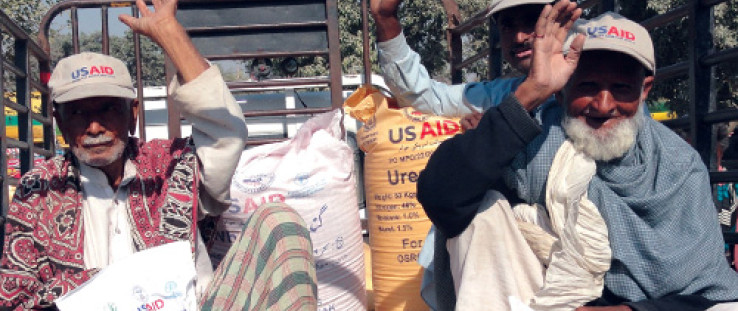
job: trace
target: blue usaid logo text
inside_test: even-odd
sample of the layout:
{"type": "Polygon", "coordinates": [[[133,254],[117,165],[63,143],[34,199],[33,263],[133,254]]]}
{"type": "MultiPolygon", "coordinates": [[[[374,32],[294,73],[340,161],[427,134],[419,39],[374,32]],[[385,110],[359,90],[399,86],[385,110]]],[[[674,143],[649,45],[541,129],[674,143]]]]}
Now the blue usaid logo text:
{"type": "Polygon", "coordinates": [[[86,66],[78,68],[71,73],[72,80],[79,80],[94,77],[102,76],[113,77],[115,76],[115,72],[113,68],[108,66],[86,66]]]}
{"type": "Polygon", "coordinates": [[[602,26],[592,27],[587,27],[587,33],[588,37],[605,37],[618,38],[629,41],[635,41],[635,36],[632,32],[613,26],[606,26],[602,26]]]}

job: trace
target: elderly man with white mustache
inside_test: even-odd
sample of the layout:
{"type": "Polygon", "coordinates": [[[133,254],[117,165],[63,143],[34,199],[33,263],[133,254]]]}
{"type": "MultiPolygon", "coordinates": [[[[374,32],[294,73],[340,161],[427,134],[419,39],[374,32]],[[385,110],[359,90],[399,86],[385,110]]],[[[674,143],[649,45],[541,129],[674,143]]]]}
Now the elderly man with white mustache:
{"type": "MultiPolygon", "coordinates": [[[[230,206],[230,182],[247,139],[247,129],[242,112],[216,66],[212,66],[197,50],[183,27],[176,19],[177,0],[153,0],[153,11],[141,0],[136,5],[142,16],[121,15],[119,19],[134,31],[150,38],[162,48],[177,69],[178,77],[170,85],[170,96],[193,126],[192,137],[144,142],[128,135],[134,133],[140,108],[128,70],[123,62],[111,56],[87,52],[66,57],[58,62],[49,81],[55,119],[71,150],[38,165],[23,176],[9,208],[0,271],[0,310],[55,309],[57,300],[90,280],[97,272],[147,249],[179,241],[189,241],[197,274],[194,294],[201,305],[191,304],[189,310],[317,309],[317,287],[309,230],[298,213],[284,204],[264,205],[256,210],[218,268],[214,271],[197,223],[203,216],[220,214],[230,206]]],[[[165,299],[181,297],[187,293],[178,289],[165,299]]],[[[138,302],[148,306],[147,295],[135,295],[138,302]]]]}
{"type": "Polygon", "coordinates": [[[432,156],[418,183],[418,199],[441,234],[435,248],[435,272],[448,271],[452,280],[437,278],[436,286],[447,286],[451,302],[438,305],[467,311],[483,306],[491,310],[508,310],[524,304],[535,310],[731,310],[738,308],[733,302],[738,300],[738,276],[723,257],[723,242],[711,196],[707,170],[694,149],[666,127],[644,116],[643,105],[654,81],[655,61],[651,37],[642,26],[610,11],[590,21],[576,21],[580,12],[573,3],[561,3],[545,8],[536,24],[531,71],[525,81],[499,105],[486,111],[477,128],[445,141],[432,156]],[[560,104],[545,102],[554,93],[560,104]],[[577,32],[568,36],[569,27],[577,32]]]}

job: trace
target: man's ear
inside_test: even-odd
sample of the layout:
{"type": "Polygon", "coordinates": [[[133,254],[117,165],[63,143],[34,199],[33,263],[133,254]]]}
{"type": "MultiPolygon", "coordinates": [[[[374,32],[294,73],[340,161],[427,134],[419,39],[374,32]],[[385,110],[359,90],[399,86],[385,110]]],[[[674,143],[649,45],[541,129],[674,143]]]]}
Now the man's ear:
{"type": "Polygon", "coordinates": [[[652,88],[655,77],[653,75],[649,75],[644,78],[641,95],[640,102],[645,102],[645,101],[648,96],[651,89],[652,88]]]}
{"type": "Polygon", "coordinates": [[[131,113],[131,118],[129,121],[129,131],[130,135],[134,135],[138,124],[137,121],[139,113],[139,109],[140,107],[138,99],[133,99],[130,105],[131,113]]]}

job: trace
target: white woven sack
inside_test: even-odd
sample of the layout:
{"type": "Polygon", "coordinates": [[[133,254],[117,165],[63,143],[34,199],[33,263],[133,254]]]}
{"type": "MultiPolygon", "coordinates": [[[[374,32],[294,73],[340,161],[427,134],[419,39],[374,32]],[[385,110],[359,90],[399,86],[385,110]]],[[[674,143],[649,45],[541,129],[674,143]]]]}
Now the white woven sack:
{"type": "Polygon", "coordinates": [[[354,173],[354,152],[341,138],[341,110],[334,110],[309,119],[298,131],[294,138],[284,142],[260,146],[243,152],[231,186],[232,206],[221,218],[215,240],[209,248],[215,264],[224,256],[231,242],[239,234],[244,223],[257,207],[266,202],[285,202],[302,215],[310,230],[318,280],[318,310],[361,310],[365,308],[366,297],[363,252],[363,242],[356,195],[356,177],[354,173]]]}

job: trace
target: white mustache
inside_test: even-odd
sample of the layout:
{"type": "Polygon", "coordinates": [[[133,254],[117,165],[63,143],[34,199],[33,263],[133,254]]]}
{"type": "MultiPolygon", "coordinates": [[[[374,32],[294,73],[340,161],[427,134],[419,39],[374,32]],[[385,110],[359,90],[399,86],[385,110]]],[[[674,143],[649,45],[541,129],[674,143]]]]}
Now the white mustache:
{"type": "Polygon", "coordinates": [[[113,139],[104,135],[99,135],[101,136],[91,137],[85,137],[83,141],[83,145],[88,145],[103,144],[111,142],[113,139]]]}

